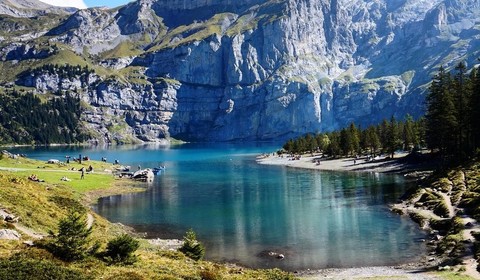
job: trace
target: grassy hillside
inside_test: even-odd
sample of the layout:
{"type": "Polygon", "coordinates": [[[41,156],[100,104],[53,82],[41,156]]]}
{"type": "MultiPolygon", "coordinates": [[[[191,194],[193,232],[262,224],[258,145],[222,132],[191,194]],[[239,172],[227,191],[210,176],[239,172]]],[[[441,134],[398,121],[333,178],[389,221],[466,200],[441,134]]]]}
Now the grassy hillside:
{"type": "Polygon", "coordinates": [[[83,261],[65,262],[57,259],[44,249],[26,246],[23,241],[32,240],[32,233],[47,236],[49,231],[57,232],[57,227],[59,220],[66,217],[69,210],[74,208],[77,212],[93,217],[91,244],[98,242],[103,250],[108,240],[128,230],[119,225],[110,223],[90,210],[86,204],[95,200],[98,196],[129,191],[137,191],[142,189],[141,185],[126,187],[133,182],[116,179],[105,170],[111,169],[113,165],[101,162],[84,161],[81,165],[77,163],[63,164],[52,164],[20,157],[14,159],[3,156],[0,161],[0,209],[19,217],[19,223],[0,222],[0,229],[15,229],[23,235],[20,241],[0,240],[0,279],[12,279],[12,272],[17,279],[31,279],[32,275],[38,275],[38,279],[209,279],[292,279],[291,275],[279,270],[252,270],[230,265],[217,264],[205,261],[193,261],[178,251],[163,250],[140,238],[140,248],[136,253],[138,260],[134,265],[109,265],[96,257],[90,257],[83,261]],[[80,173],[71,169],[77,170],[83,166],[87,167],[93,165],[94,173],[85,174],[85,180],[80,180],[80,173]],[[35,182],[28,179],[31,174],[36,174],[43,182],[35,182]],[[63,176],[68,177],[71,181],[60,181],[63,176]]]}

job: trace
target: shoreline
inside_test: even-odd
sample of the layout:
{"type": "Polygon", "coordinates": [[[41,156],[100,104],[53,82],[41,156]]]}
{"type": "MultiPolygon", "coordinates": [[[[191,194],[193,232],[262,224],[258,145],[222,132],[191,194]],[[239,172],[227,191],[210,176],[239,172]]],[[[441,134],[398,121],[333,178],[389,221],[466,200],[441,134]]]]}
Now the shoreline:
{"type": "MultiPolygon", "coordinates": [[[[452,273],[460,273],[462,267],[466,270],[461,274],[480,280],[480,273],[476,270],[477,264],[474,256],[465,255],[459,269],[455,269],[444,263],[445,256],[436,252],[437,246],[446,236],[439,236],[437,231],[430,226],[417,222],[418,226],[426,233],[425,245],[426,251],[418,257],[418,261],[392,266],[372,266],[345,268],[331,268],[315,270],[300,271],[298,275],[304,279],[340,279],[382,277],[399,277],[409,279],[441,279],[433,272],[438,271],[448,271],[452,273]]],[[[435,159],[426,154],[419,154],[413,155],[405,153],[396,153],[394,158],[378,157],[373,160],[368,160],[364,158],[350,158],[328,159],[323,158],[319,155],[310,155],[298,157],[273,155],[271,154],[258,156],[256,160],[258,164],[285,166],[285,167],[336,172],[364,172],[397,174],[413,179],[426,179],[436,168],[435,159]]],[[[416,208],[416,202],[418,198],[403,200],[388,206],[392,212],[408,217],[414,214],[441,219],[430,210],[416,208]]],[[[471,217],[465,215],[461,218],[465,224],[469,222],[474,225],[463,234],[463,243],[473,245],[474,239],[470,233],[480,227],[471,217]]],[[[457,209],[451,203],[447,194],[439,194],[446,200],[450,212],[449,216],[452,220],[457,209]]]]}
{"type": "Polygon", "coordinates": [[[320,155],[304,155],[299,158],[288,156],[266,155],[258,156],[256,160],[258,164],[285,166],[291,168],[296,168],[327,171],[354,172],[367,172],[384,173],[405,174],[428,168],[430,164],[421,160],[416,162],[414,161],[408,160],[409,154],[404,152],[400,153],[396,153],[393,159],[383,156],[379,156],[373,159],[369,160],[365,157],[355,158],[335,158],[337,159],[324,158],[320,155]]]}

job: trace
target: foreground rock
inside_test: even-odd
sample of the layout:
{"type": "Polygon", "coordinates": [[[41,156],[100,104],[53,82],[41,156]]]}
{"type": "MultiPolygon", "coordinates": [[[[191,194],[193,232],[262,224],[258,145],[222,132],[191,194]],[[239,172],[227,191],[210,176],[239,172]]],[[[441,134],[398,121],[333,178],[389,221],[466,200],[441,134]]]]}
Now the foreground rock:
{"type": "Polygon", "coordinates": [[[1,229],[0,232],[0,239],[7,240],[20,240],[21,238],[21,236],[17,231],[8,229],[1,229]]]}

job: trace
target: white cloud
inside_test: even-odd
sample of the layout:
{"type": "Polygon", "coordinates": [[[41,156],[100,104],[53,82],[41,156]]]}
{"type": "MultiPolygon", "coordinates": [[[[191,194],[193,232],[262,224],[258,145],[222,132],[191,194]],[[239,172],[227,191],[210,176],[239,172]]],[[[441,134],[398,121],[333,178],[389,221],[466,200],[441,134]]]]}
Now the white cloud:
{"type": "Polygon", "coordinates": [[[75,7],[80,9],[84,9],[87,8],[87,7],[83,0],[39,0],[42,2],[52,5],[62,7],[75,7]]]}

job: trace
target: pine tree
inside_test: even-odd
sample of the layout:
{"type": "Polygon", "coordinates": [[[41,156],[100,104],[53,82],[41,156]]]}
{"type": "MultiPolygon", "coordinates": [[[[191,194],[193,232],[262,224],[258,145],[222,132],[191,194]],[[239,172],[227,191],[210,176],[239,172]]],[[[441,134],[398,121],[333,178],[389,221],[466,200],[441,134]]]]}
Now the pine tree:
{"type": "Polygon", "coordinates": [[[387,152],[388,142],[388,138],[389,124],[387,120],[385,118],[380,125],[379,125],[377,130],[378,130],[379,139],[381,144],[383,154],[387,152]]]}
{"type": "Polygon", "coordinates": [[[349,138],[350,144],[350,151],[355,154],[361,153],[360,152],[360,132],[353,122],[352,122],[349,127],[348,132],[349,130],[349,134],[350,140],[349,138]]]}
{"type": "Polygon", "coordinates": [[[471,126],[472,136],[472,146],[474,151],[480,148],[480,109],[475,108],[480,105],[480,67],[476,67],[472,72],[472,78],[473,82],[472,91],[469,102],[471,106],[470,116],[469,121],[471,126]]]}
{"type": "Polygon", "coordinates": [[[455,135],[457,128],[457,117],[451,86],[451,78],[450,74],[446,73],[444,69],[440,68],[439,73],[434,78],[430,87],[430,92],[427,98],[427,112],[426,116],[427,126],[427,144],[430,149],[438,149],[445,155],[452,154],[455,149],[457,137],[455,135]]]}
{"type": "Polygon", "coordinates": [[[57,257],[66,261],[81,260],[86,256],[87,248],[89,241],[89,237],[92,231],[92,228],[88,228],[86,220],[78,213],[70,212],[67,217],[61,220],[58,225],[58,234],[55,235],[51,243],[47,245],[47,249],[57,257]]]}
{"type": "Polygon", "coordinates": [[[378,136],[377,131],[374,126],[369,126],[365,131],[365,144],[366,148],[369,148],[371,156],[372,154],[374,157],[380,147],[380,141],[378,136]]]}
{"type": "Polygon", "coordinates": [[[407,114],[404,125],[403,126],[402,133],[402,137],[404,148],[404,150],[411,150],[411,149],[419,144],[418,137],[418,133],[417,133],[415,124],[411,115],[407,114]]]}
{"type": "Polygon", "coordinates": [[[461,62],[454,68],[457,72],[455,76],[452,90],[455,108],[455,117],[457,122],[456,127],[455,133],[457,137],[456,142],[456,146],[454,149],[458,152],[458,156],[463,159],[467,157],[468,152],[470,149],[470,145],[469,141],[470,137],[469,116],[470,111],[468,102],[470,98],[469,95],[470,92],[469,87],[469,80],[466,74],[467,71],[465,63],[461,62]]]}
{"type": "Polygon", "coordinates": [[[390,154],[391,158],[395,157],[394,156],[395,151],[398,149],[399,145],[399,141],[398,124],[395,118],[392,115],[392,117],[389,123],[388,122],[387,137],[386,148],[386,152],[390,154]]]}
{"type": "Polygon", "coordinates": [[[198,260],[202,259],[205,253],[205,248],[202,243],[200,243],[197,239],[195,232],[191,229],[186,232],[186,236],[184,236],[183,241],[184,242],[182,246],[179,250],[179,251],[183,253],[188,257],[194,260],[198,260]]]}

